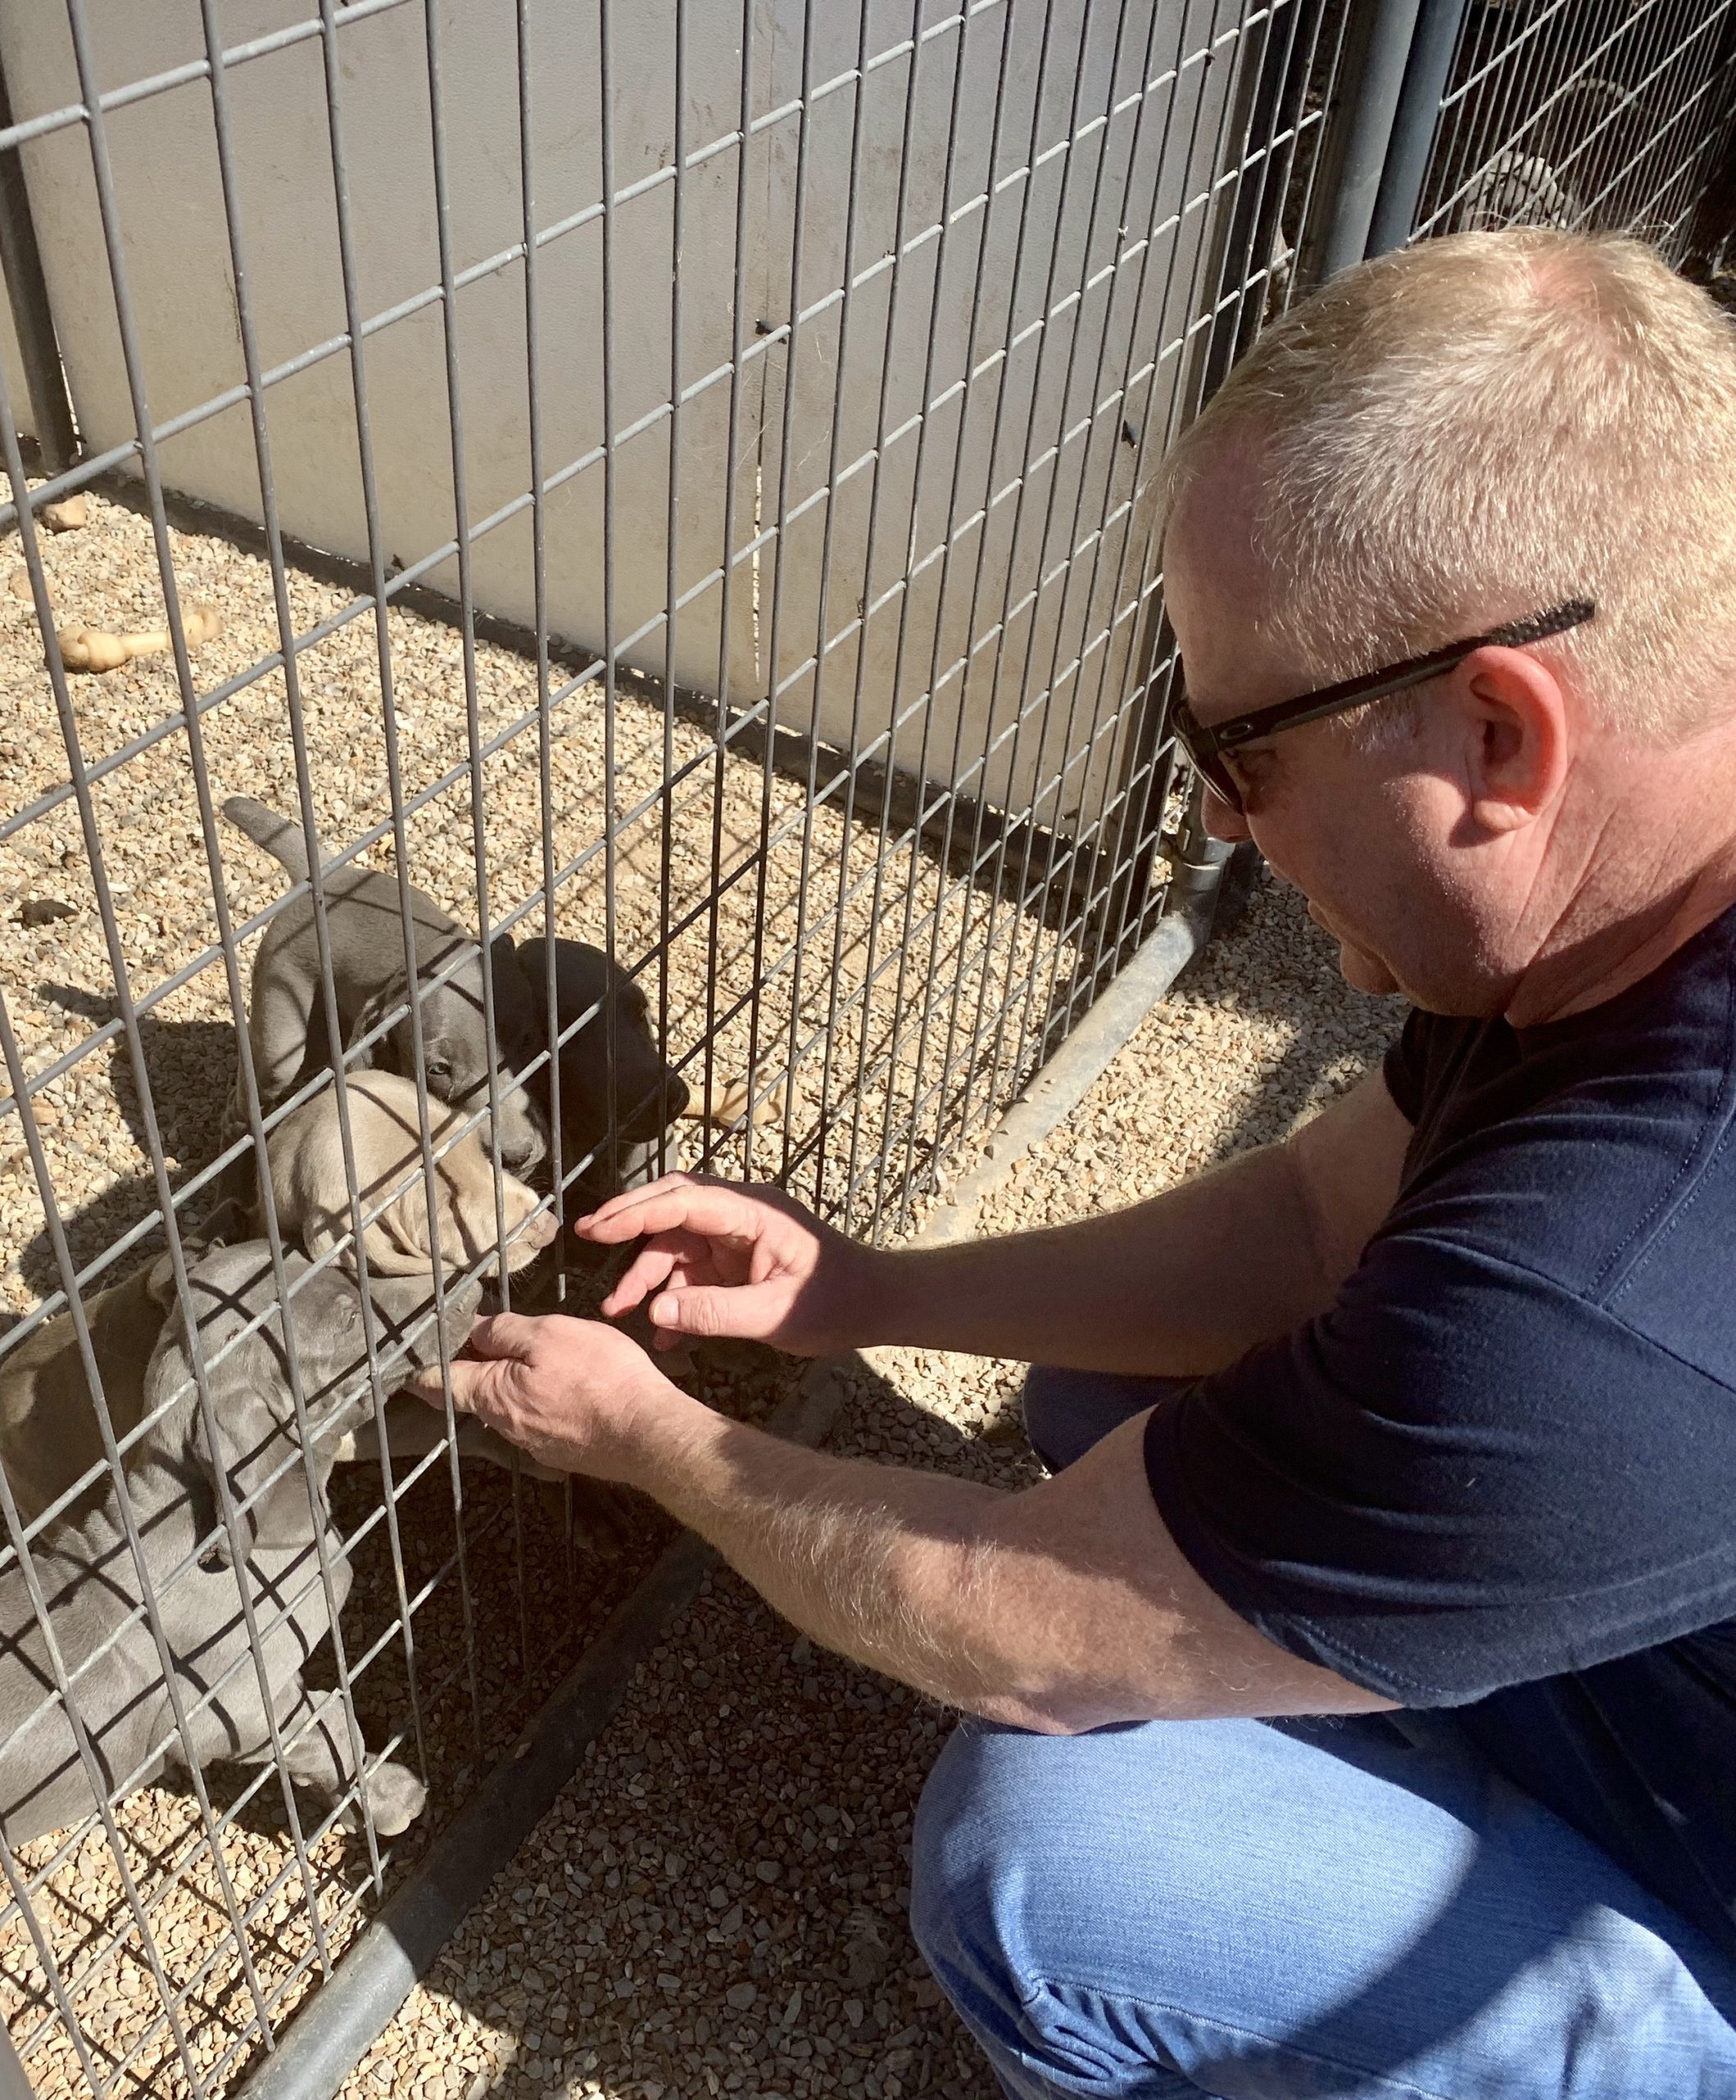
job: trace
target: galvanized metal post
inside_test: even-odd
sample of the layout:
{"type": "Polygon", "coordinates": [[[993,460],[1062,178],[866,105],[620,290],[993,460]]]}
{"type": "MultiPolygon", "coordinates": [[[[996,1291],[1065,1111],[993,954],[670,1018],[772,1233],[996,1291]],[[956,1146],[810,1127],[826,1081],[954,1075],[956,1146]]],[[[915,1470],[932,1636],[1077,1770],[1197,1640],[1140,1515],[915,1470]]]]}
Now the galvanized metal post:
{"type": "Polygon", "coordinates": [[[1355,45],[1347,49],[1341,101],[1330,118],[1332,211],[1307,273],[1313,282],[1321,282],[1364,258],[1418,21],[1420,0],[1374,0],[1374,5],[1353,11],[1350,34],[1355,45]]]}
{"type": "Polygon", "coordinates": [[[1414,230],[1441,108],[1465,16],[1467,0],[1421,0],[1365,249],[1368,256],[1387,253],[1408,242],[1414,230]]]}
{"type": "Polygon", "coordinates": [[[0,2100],[32,2100],[32,2089],[4,2026],[0,2026],[0,2100]]]}
{"type": "MultiPolygon", "coordinates": [[[[76,437],[19,148],[14,146],[0,151],[0,257],[42,459],[49,473],[58,473],[71,463],[76,454],[76,437]]],[[[14,122],[3,64],[0,62],[0,132],[14,122]]]]}

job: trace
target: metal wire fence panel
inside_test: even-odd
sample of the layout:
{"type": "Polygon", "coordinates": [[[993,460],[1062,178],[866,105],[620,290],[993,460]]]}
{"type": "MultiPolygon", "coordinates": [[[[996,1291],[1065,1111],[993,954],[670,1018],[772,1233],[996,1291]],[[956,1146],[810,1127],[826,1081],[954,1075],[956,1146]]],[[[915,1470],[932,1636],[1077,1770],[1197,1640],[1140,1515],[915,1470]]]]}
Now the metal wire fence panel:
{"type": "MultiPolygon", "coordinates": [[[[2,581],[0,1208],[10,1327],[0,1338],[0,2006],[39,2090],[216,2096],[235,2085],[650,1560],[657,1523],[582,1486],[541,1480],[445,1411],[401,1395],[406,1366],[447,1363],[482,1301],[591,1309],[606,1281],[559,1228],[603,1192],[661,1163],[774,1176],[851,1230],[895,1238],[1154,924],[1183,797],[1164,724],[1174,657],[1161,616],[1152,488],[1163,450],[1293,284],[1331,184],[1322,144],[1342,84],[1348,11],[1326,0],[678,0],[672,11],[537,0],[62,0],[0,16],[6,87],[82,453],[66,472],[38,473],[13,358],[0,358],[0,422],[16,539],[2,581]]],[[[1457,223],[1516,154],[1543,159],[1581,213],[1633,212],[1667,232],[1706,188],[1726,95],[1723,12],[1653,3],[1592,32],[1587,10],[1487,11],[1465,29],[1429,189],[1429,224],[1457,223]],[[1605,127],[1587,81],[1620,80],[1628,115],[1605,127]]],[[[788,1368],[751,1351],[695,1372],[720,1405],[768,1411],[788,1368]]]]}
{"type": "Polygon", "coordinates": [[[1524,223],[1639,232],[1677,263],[1705,250],[1697,219],[1719,179],[1730,145],[1733,68],[1736,68],[1736,9],[1702,0],[1520,0],[1520,4],[1466,6],[1415,224],[1417,235],[1524,223]]]}

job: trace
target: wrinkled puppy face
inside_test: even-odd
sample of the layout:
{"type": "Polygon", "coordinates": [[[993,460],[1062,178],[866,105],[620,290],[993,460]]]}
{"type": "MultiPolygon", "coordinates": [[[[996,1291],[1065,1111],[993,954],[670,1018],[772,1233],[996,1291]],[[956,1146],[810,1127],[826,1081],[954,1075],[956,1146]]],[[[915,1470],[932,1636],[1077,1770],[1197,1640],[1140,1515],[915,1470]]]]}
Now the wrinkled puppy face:
{"type": "Polygon", "coordinates": [[[505,1264],[509,1273],[522,1270],[555,1237],[559,1222],[546,1212],[537,1216],[538,1199],[534,1191],[517,1178],[503,1171],[498,1219],[491,1165],[474,1134],[466,1139],[441,1162],[441,1235],[443,1253],[456,1243],[467,1265],[491,1255],[498,1245],[497,1228],[502,1228],[509,1240],[505,1264]]]}
{"type": "MultiPolygon", "coordinates": [[[[497,1222],[492,1169],[477,1134],[472,1132],[436,1158],[434,1178],[434,1223],[443,1268],[468,1267],[491,1259],[497,1246],[497,1222]]],[[[418,1157],[404,1159],[391,1177],[381,1176],[380,1189],[407,1182],[368,1230],[366,1244],[369,1260],[386,1273],[404,1276],[432,1270],[434,1238],[431,1235],[427,1189],[418,1157]]],[[[538,1198],[523,1182],[502,1171],[500,1221],[509,1236],[523,1226],[508,1249],[507,1267],[513,1272],[523,1268],[551,1240],[559,1227],[550,1215],[536,1216],[538,1198]]]]}

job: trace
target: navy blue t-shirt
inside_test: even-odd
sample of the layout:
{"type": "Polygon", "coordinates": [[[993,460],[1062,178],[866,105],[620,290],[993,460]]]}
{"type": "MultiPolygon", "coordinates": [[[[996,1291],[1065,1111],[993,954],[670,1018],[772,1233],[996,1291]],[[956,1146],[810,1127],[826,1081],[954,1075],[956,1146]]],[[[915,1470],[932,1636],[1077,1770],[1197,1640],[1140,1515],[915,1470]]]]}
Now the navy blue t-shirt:
{"type": "Polygon", "coordinates": [[[1391,1096],[1414,1126],[1397,1201],[1327,1312],[1155,1409],[1146,1436],[1146,1466],[1161,1516],[1194,1567],[1234,1610],[1282,1646],[1407,1707],[1449,1707],[1498,1767],[1736,1953],[1736,955],[1733,910],[1639,984],[1592,1011],[1531,1029],[1413,1013],[1386,1065],[1391,1096]]]}

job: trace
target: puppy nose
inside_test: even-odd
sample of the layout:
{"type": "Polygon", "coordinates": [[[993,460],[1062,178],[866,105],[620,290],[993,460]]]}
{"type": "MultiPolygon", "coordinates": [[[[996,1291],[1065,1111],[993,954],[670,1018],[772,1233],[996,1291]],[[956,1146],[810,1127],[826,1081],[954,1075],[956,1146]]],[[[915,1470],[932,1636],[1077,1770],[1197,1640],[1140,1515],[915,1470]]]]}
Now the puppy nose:
{"type": "Polygon", "coordinates": [[[533,1134],[513,1149],[501,1148],[501,1164],[509,1171],[521,1178],[544,1157],[546,1148],[539,1134],[533,1134]]]}

